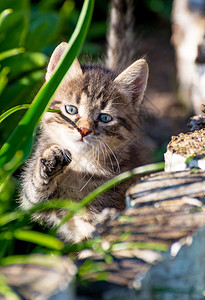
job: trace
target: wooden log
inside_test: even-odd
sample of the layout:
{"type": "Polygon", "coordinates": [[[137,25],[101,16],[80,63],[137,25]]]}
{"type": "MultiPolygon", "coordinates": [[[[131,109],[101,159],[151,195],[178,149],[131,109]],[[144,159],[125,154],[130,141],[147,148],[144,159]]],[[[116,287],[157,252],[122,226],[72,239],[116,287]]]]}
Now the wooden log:
{"type": "MultiPolygon", "coordinates": [[[[71,261],[65,258],[43,255],[30,255],[23,260],[18,263],[10,264],[0,267],[0,273],[3,277],[8,286],[18,295],[19,299],[34,300],[52,300],[60,300],[66,299],[73,300],[75,299],[74,286],[74,280],[77,269],[71,261]]],[[[9,299],[4,297],[0,295],[0,299],[9,299]]]]}
{"type": "MultiPolygon", "coordinates": [[[[98,231],[102,238],[101,246],[105,249],[110,249],[110,254],[112,258],[108,264],[104,262],[103,251],[97,253],[93,250],[85,253],[84,259],[80,260],[79,264],[84,263],[86,259],[91,258],[97,263],[101,263],[101,271],[107,272],[107,277],[103,282],[95,281],[99,271],[91,275],[92,283],[86,290],[79,288],[79,294],[87,295],[92,299],[97,296],[101,299],[137,299],[141,300],[158,299],[188,299],[192,292],[192,299],[201,299],[205,283],[205,274],[204,265],[200,263],[205,261],[205,226],[205,172],[200,170],[196,173],[187,170],[182,172],[161,172],[144,178],[129,189],[126,196],[128,209],[121,215],[116,216],[114,213],[110,213],[110,218],[105,222],[105,226],[99,226],[98,231]]],[[[89,273],[85,278],[89,280],[89,273]]]]}

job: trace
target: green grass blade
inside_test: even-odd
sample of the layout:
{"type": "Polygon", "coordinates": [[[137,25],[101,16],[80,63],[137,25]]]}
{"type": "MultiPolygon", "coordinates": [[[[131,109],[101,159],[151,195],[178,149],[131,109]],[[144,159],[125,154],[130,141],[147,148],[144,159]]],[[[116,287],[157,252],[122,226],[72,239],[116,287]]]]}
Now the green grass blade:
{"type": "Polygon", "coordinates": [[[15,212],[10,212],[12,213],[3,214],[5,215],[0,216],[0,227],[5,225],[15,220],[19,217],[19,213],[15,212]]]}
{"type": "Polygon", "coordinates": [[[18,111],[22,109],[28,109],[30,105],[28,104],[24,104],[20,105],[13,107],[5,112],[0,116],[0,123],[13,113],[18,111]]]}
{"type": "Polygon", "coordinates": [[[83,43],[89,26],[93,10],[94,4],[94,0],[85,0],[76,28],[68,44],[68,47],[59,63],[59,64],[50,80],[45,84],[43,86],[35,98],[30,107],[12,134],[7,141],[3,146],[0,151],[0,167],[5,165],[15,158],[16,160],[15,166],[14,166],[9,170],[6,171],[11,173],[15,171],[20,165],[28,156],[30,152],[33,139],[34,131],[43,113],[49,105],[49,102],[64,76],[68,70],[75,58],[78,54],[83,43]]]}
{"type": "MultiPolygon", "coordinates": [[[[7,117],[16,112],[23,109],[28,109],[30,106],[30,104],[24,104],[20,105],[13,107],[5,112],[1,115],[0,116],[0,123],[6,119],[7,117]]],[[[47,111],[50,112],[60,112],[60,110],[52,109],[49,108],[47,111]]]]}
{"type": "Polygon", "coordinates": [[[115,251],[131,249],[148,249],[158,251],[166,251],[170,248],[169,247],[167,244],[163,243],[155,242],[157,243],[151,242],[123,242],[121,243],[117,243],[112,245],[111,247],[111,251],[115,251]]]}
{"type": "Polygon", "coordinates": [[[18,54],[26,52],[25,51],[25,49],[23,48],[17,48],[13,49],[10,49],[6,51],[1,52],[0,55],[0,61],[1,61],[10,57],[14,56],[18,54]]]}
{"type": "Polygon", "coordinates": [[[7,67],[3,68],[0,72],[0,95],[1,95],[8,83],[8,75],[10,71],[11,70],[7,67]]]}
{"type": "Polygon", "coordinates": [[[7,278],[0,274],[0,293],[1,299],[12,300],[21,300],[19,296],[17,294],[9,285],[8,283],[7,285],[7,278]]]}
{"type": "Polygon", "coordinates": [[[54,237],[50,235],[46,234],[31,230],[16,229],[13,234],[16,239],[24,241],[31,242],[44,247],[52,249],[59,250],[63,249],[64,245],[63,242],[54,237]]]}
{"type": "Polygon", "coordinates": [[[116,176],[99,187],[94,190],[81,201],[81,206],[83,207],[87,205],[92,201],[98,196],[107,191],[116,185],[134,176],[139,175],[141,176],[147,173],[155,172],[164,169],[164,162],[159,162],[161,163],[155,163],[138,167],[135,168],[129,171],[124,172],[116,176]]]}
{"type": "MultiPolygon", "coordinates": [[[[164,169],[164,162],[159,162],[161,163],[156,163],[143,166],[135,168],[129,171],[124,172],[116,176],[100,186],[87,195],[82,201],[78,203],[78,208],[76,208],[77,211],[86,206],[90,203],[97,197],[103,193],[114,187],[116,185],[134,176],[139,175],[141,176],[148,173],[159,171],[164,169]]],[[[60,223],[57,227],[56,230],[60,227],[69,219],[75,214],[71,211],[62,219],[60,223]]]]}

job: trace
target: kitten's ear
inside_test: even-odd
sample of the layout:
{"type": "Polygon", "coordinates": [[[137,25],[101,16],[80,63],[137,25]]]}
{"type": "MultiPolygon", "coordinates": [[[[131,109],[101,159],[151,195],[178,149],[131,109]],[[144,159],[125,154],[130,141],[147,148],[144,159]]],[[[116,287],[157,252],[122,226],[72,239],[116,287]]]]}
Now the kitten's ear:
{"type": "MultiPolygon", "coordinates": [[[[51,56],[47,69],[46,77],[45,78],[47,82],[50,78],[55,68],[61,57],[66,49],[68,44],[65,42],[63,42],[57,46],[51,56]]],[[[71,66],[69,70],[65,76],[66,79],[74,77],[78,75],[82,75],[82,70],[78,61],[77,58],[76,58],[71,66]]]]}
{"type": "Polygon", "coordinates": [[[143,59],[140,59],[136,61],[126,69],[119,75],[116,77],[115,82],[119,83],[122,89],[126,92],[130,92],[132,95],[133,102],[137,102],[139,104],[142,102],[147,84],[148,76],[149,71],[147,62],[143,59]]]}

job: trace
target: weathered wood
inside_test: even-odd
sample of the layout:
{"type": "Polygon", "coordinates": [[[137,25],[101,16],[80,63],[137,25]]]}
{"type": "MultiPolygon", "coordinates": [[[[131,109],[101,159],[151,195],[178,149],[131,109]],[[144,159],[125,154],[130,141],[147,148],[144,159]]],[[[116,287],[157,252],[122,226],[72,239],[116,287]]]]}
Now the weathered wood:
{"type": "MultiPolygon", "coordinates": [[[[205,242],[199,250],[200,239],[205,232],[205,171],[200,171],[194,174],[188,171],[169,173],[161,172],[142,179],[127,191],[127,200],[128,208],[124,214],[107,220],[104,227],[100,226],[98,232],[103,236],[102,245],[106,250],[110,247],[113,261],[109,264],[103,263],[103,255],[92,251],[86,252],[84,259],[90,257],[97,262],[102,262],[101,269],[110,273],[104,283],[94,282],[90,287],[82,291],[83,295],[88,294],[91,298],[98,295],[98,299],[137,299],[141,300],[158,299],[189,299],[189,293],[192,289],[192,299],[200,299],[205,285],[205,273],[204,266],[200,265],[200,261],[205,252],[205,242]],[[127,232],[127,238],[123,237],[127,232]]],[[[92,274],[92,281],[97,274],[92,274]]]]}
{"type": "MultiPolygon", "coordinates": [[[[41,255],[30,255],[22,262],[14,264],[2,266],[0,268],[0,274],[5,277],[5,279],[10,288],[19,296],[19,299],[34,300],[65,300],[70,300],[75,299],[74,294],[74,280],[77,269],[71,261],[67,259],[53,256],[41,255]]],[[[0,299],[7,299],[0,295],[0,299]]]]}

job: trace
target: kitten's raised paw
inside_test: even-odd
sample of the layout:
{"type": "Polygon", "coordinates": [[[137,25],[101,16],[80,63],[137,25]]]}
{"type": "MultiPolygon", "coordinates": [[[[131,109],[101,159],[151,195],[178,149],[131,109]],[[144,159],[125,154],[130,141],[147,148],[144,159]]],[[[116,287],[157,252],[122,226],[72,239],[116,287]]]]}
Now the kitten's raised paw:
{"type": "Polygon", "coordinates": [[[72,158],[71,159],[71,154],[68,150],[62,149],[61,149],[57,146],[52,146],[44,152],[42,157],[40,159],[40,175],[45,179],[47,179],[52,176],[57,174],[66,166],[71,162],[72,158]]]}

